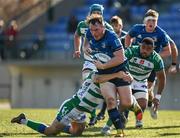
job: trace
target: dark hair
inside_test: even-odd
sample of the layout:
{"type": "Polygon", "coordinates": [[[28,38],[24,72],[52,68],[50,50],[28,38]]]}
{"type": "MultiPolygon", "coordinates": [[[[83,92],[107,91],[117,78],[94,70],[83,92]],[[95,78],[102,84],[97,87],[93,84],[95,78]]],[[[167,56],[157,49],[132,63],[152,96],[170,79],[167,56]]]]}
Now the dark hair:
{"type": "Polygon", "coordinates": [[[148,37],[144,38],[142,41],[142,45],[147,45],[155,47],[154,46],[154,40],[152,38],[148,37]]]}
{"type": "Polygon", "coordinates": [[[118,16],[113,16],[110,20],[110,24],[114,24],[113,23],[117,24],[121,24],[122,26],[122,19],[118,16]]]}

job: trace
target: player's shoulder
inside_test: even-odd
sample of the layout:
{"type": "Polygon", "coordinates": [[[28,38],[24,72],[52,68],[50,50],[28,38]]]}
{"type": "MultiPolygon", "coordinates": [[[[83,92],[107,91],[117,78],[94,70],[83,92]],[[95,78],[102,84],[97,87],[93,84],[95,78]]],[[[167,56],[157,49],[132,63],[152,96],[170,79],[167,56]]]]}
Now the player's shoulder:
{"type": "Polygon", "coordinates": [[[83,20],[78,23],[78,27],[84,27],[88,26],[85,20],[83,20]]]}
{"type": "Polygon", "coordinates": [[[139,53],[136,51],[139,51],[140,47],[137,45],[133,45],[128,48],[132,51],[135,51],[135,53],[139,53]]]}
{"type": "Polygon", "coordinates": [[[108,29],[106,29],[105,38],[107,41],[116,40],[114,39],[119,39],[118,35],[113,31],[108,29]]]}
{"type": "Polygon", "coordinates": [[[157,32],[162,35],[166,35],[166,31],[161,28],[162,27],[157,26],[156,29],[157,32]]]}
{"type": "Polygon", "coordinates": [[[105,27],[110,30],[113,30],[113,28],[109,23],[105,21],[105,27]]]}
{"type": "Polygon", "coordinates": [[[145,27],[145,25],[143,24],[135,24],[135,26],[134,24],[132,28],[139,30],[146,28],[145,27]]]}
{"type": "Polygon", "coordinates": [[[160,55],[155,51],[153,51],[152,55],[153,59],[157,62],[162,61],[162,59],[160,55]]]}
{"type": "Polygon", "coordinates": [[[106,31],[105,34],[109,37],[117,37],[117,34],[112,30],[110,30],[106,28],[105,31],[106,31]]]}

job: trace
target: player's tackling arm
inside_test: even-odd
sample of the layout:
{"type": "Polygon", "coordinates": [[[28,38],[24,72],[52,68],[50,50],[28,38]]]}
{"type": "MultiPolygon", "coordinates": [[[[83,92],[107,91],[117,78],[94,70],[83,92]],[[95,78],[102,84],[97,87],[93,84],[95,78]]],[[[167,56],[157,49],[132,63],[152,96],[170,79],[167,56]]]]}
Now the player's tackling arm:
{"type": "Polygon", "coordinates": [[[74,35],[74,50],[73,57],[78,58],[79,58],[81,53],[80,49],[81,43],[81,36],[78,35],[77,30],[74,35]]]}
{"type": "Polygon", "coordinates": [[[168,44],[168,45],[164,47],[160,53],[160,56],[163,58],[165,58],[171,55],[171,51],[170,44],[168,44]]]}

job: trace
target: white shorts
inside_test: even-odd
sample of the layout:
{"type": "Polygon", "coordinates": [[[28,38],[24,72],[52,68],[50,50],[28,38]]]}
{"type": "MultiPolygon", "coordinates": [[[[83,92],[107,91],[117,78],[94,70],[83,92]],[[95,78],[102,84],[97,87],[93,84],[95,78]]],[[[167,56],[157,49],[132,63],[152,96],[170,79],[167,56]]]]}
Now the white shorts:
{"type": "Polygon", "coordinates": [[[147,99],[148,101],[148,89],[147,82],[142,82],[134,80],[133,81],[131,85],[132,89],[134,92],[133,94],[136,99],[143,98],[147,99]]]}
{"type": "Polygon", "coordinates": [[[80,123],[84,123],[86,119],[86,114],[85,113],[80,111],[75,108],[70,111],[72,112],[70,112],[63,117],[60,121],[62,124],[67,125],[68,125],[72,122],[80,123]]]}
{"type": "Polygon", "coordinates": [[[89,61],[85,61],[83,65],[83,67],[82,71],[88,69],[95,71],[97,71],[96,67],[93,63],[89,61]]]}

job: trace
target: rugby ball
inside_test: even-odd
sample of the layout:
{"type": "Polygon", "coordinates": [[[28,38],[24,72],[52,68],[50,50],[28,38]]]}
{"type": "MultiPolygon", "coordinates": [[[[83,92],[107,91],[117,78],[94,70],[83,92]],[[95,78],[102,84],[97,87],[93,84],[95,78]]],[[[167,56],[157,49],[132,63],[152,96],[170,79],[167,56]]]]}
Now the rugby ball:
{"type": "Polygon", "coordinates": [[[103,53],[97,53],[95,54],[94,55],[94,59],[99,61],[103,63],[105,63],[109,61],[110,59],[111,61],[111,57],[103,53]]]}

